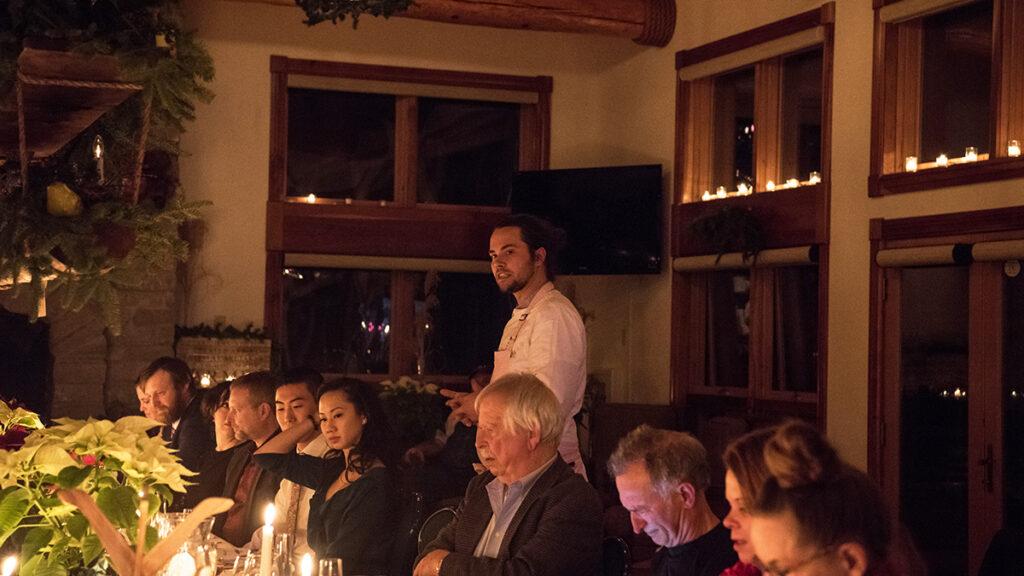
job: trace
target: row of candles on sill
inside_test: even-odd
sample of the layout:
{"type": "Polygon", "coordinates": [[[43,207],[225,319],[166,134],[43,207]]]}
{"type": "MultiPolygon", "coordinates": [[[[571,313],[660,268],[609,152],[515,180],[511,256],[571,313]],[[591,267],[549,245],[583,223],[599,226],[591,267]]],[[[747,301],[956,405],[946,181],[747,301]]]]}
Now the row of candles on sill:
{"type": "MultiPolygon", "coordinates": [[[[723,186],[719,186],[713,195],[709,190],[705,190],[701,198],[704,202],[716,199],[722,199],[732,196],[748,196],[754,192],[753,186],[745,182],[740,182],[735,191],[729,191],[723,186]]],[[[802,182],[796,178],[792,178],[779,185],[770,179],[766,184],[766,191],[772,192],[778,189],[791,189],[809,185],[815,185],[821,183],[821,177],[820,173],[816,171],[812,171],[809,175],[808,180],[802,182]]]]}
{"type": "MultiPolygon", "coordinates": [[[[979,160],[979,156],[976,147],[967,147],[963,157],[957,158],[950,158],[945,154],[941,154],[936,158],[934,163],[936,167],[947,167],[952,164],[965,163],[971,163],[979,160]]],[[[1009,140],[1007,147],[1007,156],[1016,158],[1022,156],[1022,151],[1020,143],[1016,140],[1009,140]]],[[[918,157],[914,156],[906,156],[904,168],[906,172],[915,172],[919,169],[918,157]]]]}
{"type": "MultiPolygon", "coordinates": [[[[305,197],[304,201],[309,204],[316,204],[318,200],[316,194],[310,193],[305,197]]],[[[349,197],[345,197],[343,201],[345,205],[353,205],[353,199],[349,197]]],[[[387,206],[388,201],[383,199],[379,200],[379,205],[383,207],[387,206]]]]}

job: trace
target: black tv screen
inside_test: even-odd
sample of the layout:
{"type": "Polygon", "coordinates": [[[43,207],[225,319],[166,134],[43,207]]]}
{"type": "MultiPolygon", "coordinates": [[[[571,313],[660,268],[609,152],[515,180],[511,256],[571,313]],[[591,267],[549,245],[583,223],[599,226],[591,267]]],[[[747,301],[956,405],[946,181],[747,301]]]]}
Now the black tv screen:
{"type": "Polygon", "coordinates": [[[610,167],[519,172],[513,179],[509,202],[513,213],[527,213],[545,218],[567,232],[567,243],[559,258],[559,272],[565,274],[657,274],[661,271],[662,247],[662,165],[610,167]]]}

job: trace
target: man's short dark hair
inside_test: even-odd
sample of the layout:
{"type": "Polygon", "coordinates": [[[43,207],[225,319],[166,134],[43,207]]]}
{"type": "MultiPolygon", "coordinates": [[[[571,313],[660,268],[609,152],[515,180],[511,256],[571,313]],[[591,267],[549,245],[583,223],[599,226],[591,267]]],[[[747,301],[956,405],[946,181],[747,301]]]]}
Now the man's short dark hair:
{"type": "Polygon", "coordinates": [[[516,227],[520,229],[521,238],[531,252],[531,256],[537,249],[544,248],[546,253],[545,268],[548,280],[554,280],[558,269],[558,256],[565,243],[566,235],[564,231],[542,218],[529,214],[520,213],[507,216],[500,221],[492,230],[508,227],[516,227]]]}
{"type": "Polygon", "coordinates": [[[286,385],[300,384],[304,384],[307,388],[312,398],[316,399],[318,390],[324,379],[321,373],[311,368],[305,367],[298,367],[284,372],[278,385],[279,388],[286,385]]]}
{"type": "Polygon", "coordinates": [[[231,392],[241,389],[248,390],[255,408],[261,404],[266,403],[273,409],[275,404],[275,391],[280,381],[279,378],[269,371],[258,371],[245,374],[236,379],[231,382],[231,392]]]}
{"type": "Polygon", "coordinates": [[[157,372],[162,370],[169,375],[176,389],[181,390],[187,389],[194,390],[194,382],[190,368],[184,361],[177,358],[164,356],[152,361],[139,375],[136,381],[136,385],[140,387],[145,385],[146,381],[156,374],[157,372]]]}

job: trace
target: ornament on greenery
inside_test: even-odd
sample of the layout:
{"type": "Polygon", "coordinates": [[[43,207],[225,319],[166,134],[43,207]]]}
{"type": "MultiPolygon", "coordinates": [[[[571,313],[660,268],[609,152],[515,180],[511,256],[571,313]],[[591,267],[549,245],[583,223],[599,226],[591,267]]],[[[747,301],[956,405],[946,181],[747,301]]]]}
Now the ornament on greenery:
{"type": "Polygon", "coordinates": [[[54,216],[70,217],[81,215],[83,208],[81,197],[73,191],[63,182],[55,182],[47,186],[47,212],[54,216]]]}

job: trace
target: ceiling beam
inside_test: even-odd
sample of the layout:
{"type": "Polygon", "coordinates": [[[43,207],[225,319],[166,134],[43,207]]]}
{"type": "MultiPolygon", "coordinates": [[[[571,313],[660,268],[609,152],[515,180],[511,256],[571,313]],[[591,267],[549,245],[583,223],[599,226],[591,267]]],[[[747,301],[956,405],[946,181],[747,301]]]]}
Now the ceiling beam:
{"type": "MultiPolygon", "coordinates": [[[[502,28],[597,34],[628,38],[641,45],[665,47],[671,39],[675,28],[676,10],[675,0],[417,0],[410,8],[395,16],[441,22],[502,28]]],[[[234,0],[245,2],[289,6],[295,6],[294,0],[234,0]]]]}

